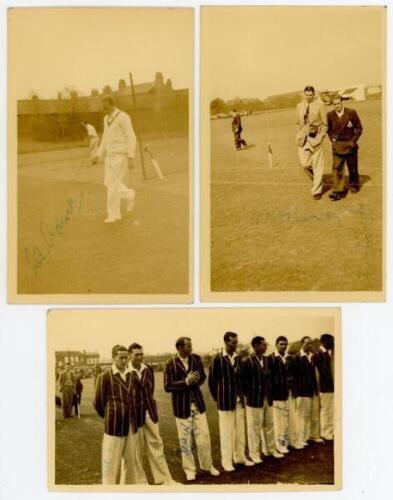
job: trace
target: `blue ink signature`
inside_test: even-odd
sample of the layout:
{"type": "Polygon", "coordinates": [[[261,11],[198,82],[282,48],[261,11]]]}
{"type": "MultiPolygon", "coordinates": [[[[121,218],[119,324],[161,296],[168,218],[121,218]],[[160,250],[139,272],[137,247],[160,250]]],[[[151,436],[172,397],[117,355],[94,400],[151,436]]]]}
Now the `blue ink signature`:
{"type": "Polygon", "coordinates": [[[66,202],[66,208],[64,214],[49,227],[43,220],[40,220],[39,226],[39,230],[42,241],[39,245],[35,245],[30,248],[25,246],[25,258],[35,274],[39,272],[48,261],[51,253],[59,237],[64,234],[64,231],[74,215],[81,212],[84,192],[83,189],[80,193],[79,197],[73,198],[68,198],[66,202]]]}

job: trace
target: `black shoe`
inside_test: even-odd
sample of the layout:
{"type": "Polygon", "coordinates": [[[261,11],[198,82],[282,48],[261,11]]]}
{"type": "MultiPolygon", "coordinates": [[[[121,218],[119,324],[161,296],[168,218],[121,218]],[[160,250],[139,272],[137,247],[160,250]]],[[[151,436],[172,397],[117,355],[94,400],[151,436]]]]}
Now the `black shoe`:
{"type": "Polygon", "coordinates": [[[338,193],[331,193],[333,194],[329,194],[329,197],[331,201],[338,201],[343,197],[338,193]]]}
{"type": "Polygon", "coordinates": [[[350,186],[349,189],[350,192],[354,194],[358,193],[360,189],[359,190],[359,186],[350,186]]]}
{"type": "Polygon", "coordinates": [[[315,194],[317,195],[313,195],[313,199],[316,200],[320,200],[322,198],[322,194],[315,194]]]}

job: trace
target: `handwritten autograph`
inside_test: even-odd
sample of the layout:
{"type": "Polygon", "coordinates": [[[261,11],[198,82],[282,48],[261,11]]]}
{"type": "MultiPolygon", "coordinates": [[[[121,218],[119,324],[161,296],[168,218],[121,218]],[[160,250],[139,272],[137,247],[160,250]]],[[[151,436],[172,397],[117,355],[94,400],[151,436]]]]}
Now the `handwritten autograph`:
{"type": "Polygon", "coordinates": [[[36,275],[43,267],[47,263],[59,237],[63,235],[66,228],[72,219],[74,215],[80,213],[82,209],[84,191],[82,190],[78,197],[71,197],[66,200],[66,207],[62,216],[54,221],[53,225],[49,225],[41,219],[39,223],[39,231],[42,242],[32,247],[25,247],[25,257],[27,262],[30,266],[36,275]]]}

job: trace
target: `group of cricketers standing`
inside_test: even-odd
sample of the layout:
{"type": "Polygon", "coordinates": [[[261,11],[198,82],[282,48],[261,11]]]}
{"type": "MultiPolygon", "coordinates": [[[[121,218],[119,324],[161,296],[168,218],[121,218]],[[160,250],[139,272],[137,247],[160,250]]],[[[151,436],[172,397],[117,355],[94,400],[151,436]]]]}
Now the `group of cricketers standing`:
{"type": "MultiPolygon", "coordinates": [[[[282,335],[277,338],[274,352],[266,357],[267,343],[263,337],[257,336],[251,340],[252,354],[238,355],[238,335],[234,332],[225,332],[223,352],[216,353],[211,359],[207,376],[200,356],[192,352],[192,340],[187,337],[180,337],[176,343],[177,354],[167,361],[164,371],[164,388],[172,397],[172,406],[175,419],[183,468],[187,481],[195,481],[197,470],[193,451],[196,446],[200,469],[213,476],[220,476],[220,471],[213,465],[210,435],[201,387],[207,378],[211,396],[217,404],[220,436],[221,466],[226,473],[234,472],[238,466],[252,467],[263,463],[263,455],[280,459],[291,452],[305,448],[312,441],[319,443],[334,440],[334,337],[329,334],[322,335],[317,350],[310,336],[301,338],[301,350],[294,355],[288,354],[288,339],[282,335]]],[[[143,346],[134,342],[129,348],[117,344],[112,350],[113,365],[97,377],[95,388],[94,405],[97,412],[104,420],[104,435],[102,447],[102,484],[148,484],[140,452],[144,447],[155,484],[174,484],[165,458],[163,442],[159,431],[157,406],[154,397],[154,370],[143,363],[143,346]]]]}

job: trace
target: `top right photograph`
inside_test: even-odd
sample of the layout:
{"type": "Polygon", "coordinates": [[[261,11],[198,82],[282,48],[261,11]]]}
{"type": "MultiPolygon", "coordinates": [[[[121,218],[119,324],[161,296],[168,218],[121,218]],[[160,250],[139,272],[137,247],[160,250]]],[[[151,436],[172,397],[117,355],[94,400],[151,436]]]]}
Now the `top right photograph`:
{"type": "Polygon", "coordinates": [[[346,302],[365,301],[380,302],[385,300],[385,168],[386,150],[385,103],[386,63],[386,7],[324,7],[250,6],[246,7],[202,7],[201,44],[201,299],[205,301],[346,302]]]}

